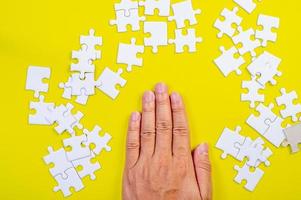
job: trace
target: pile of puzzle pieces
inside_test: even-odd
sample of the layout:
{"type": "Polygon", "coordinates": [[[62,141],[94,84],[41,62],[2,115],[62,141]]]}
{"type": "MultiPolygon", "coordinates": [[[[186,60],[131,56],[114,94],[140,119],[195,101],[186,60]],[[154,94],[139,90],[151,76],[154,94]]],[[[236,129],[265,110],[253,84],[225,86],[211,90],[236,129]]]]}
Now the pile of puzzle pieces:
{"type": "MultiPolygon", "coordinates": [[[[255,31],[251,28],[245,31],[241,28],[242,18],[238,14],[240,8],[236,7],[231,10],[226,8],[221,13],[225,20],[216,19],[214,26],[219,31],[216,37],[220,38],[226,35],[233,41],[234,46],[226,50],[224,46],[220,47],[222,54],[213,61],[226,78],[234,71],[238,75],[242,74],[240,67],[247,62],[243,56],[247,53],[250,53],[252,59],[247,68],[250,75],[250,80],[242,81],[242,88],[248,89],[248,93],[241,94],[241,101],[246,101],[250,102],[250,107],[255,108],[259,115],[252,114],[247,118],[246,123],[273,145],[278,148],[282,145],[285,146],[290,145],[292,153],[299,152],[298,144],[301,143],[301,124],[293,125],[284,128],[283,123],[286,118],[290,118],[293,123],[297,122],[301,120],[298,116],[301,112],[301,104],[293,103],[299,98],[295,91],[288,92],[284,87],[280,89],[281,95],[275,98],[275,100],[278,106],[286,105],[284,109],[280,111],[281,117],[273,112],[274,104],[270,102],[269,106],[264,106],[265,96],[259,91],[264,91],[269,83],[275,87],[276,83],[275,76],[281,76],[282,74],[278,69],[282,60],[274,55],[266,51],[257,56],[255,50],[266,47],[269,41],[276,42],[277,38],[277,34],[272,30],[279,28],[279,18],[262,14],[258,15],[257,25],[263,27],[255,31]],[[237,44],[241,44],[241,48],[235,48],[237,44]],[[236,25],[237,29],[233,27],[236,25]]],[[[271,165],[268,159],[272,154],[271,149],[262,147],[264,143],[260,136],[254,141],[248,137],[240,135],[241,128],[237,127],[235,131],[225,128],[215,147],[223,151],[222,158],[224,159],[229,155],[242,162],[247,158],[247,162],[241,167],[235,164],[234,168],[238,173],[234,181],[241,184],[243,179],[247,181],[245,188],[252,192],[263,177],[264,171],[259,168],[261,162],[267,166],[271,165]],[[251,168],[255,168],[254,172],[251,168]]],[[[257,5],[253,0],[235,0],[233,1],[250,14],[254,11],[257,5]]]]}
{"type": "Polygon", "coordinates": [[[57,106],[52,102],[45,102],[44,96],[39,93],[48,91],[48,84],[43,82],[44,79],[50,79],[51,68],[34,66],[29,66],[27,73],[26,89],[34,91],[34,97],[39,99],[39,101],[30,101],[30,109],[35,110],[35,114],[30,114],[28,120],[29,124],[34,125],[48,125],[50,126],[56,123],[55,130],[60,135],[66,132],[70,134],[69,138],[63,140],[63,147],[55,151],[52,147],[48,147],[49,155],[45,156],[44,160],[46,164],[51,164],[55,165],[49,170],[51,174],[56,180],[58,185],[54,189],[55,192],[61,190],[65,196],[71,196],[70,187],[73,187],[77,191],[81,190],[84,186],[82,180],[86,176],[90,176],[90,180],[94,180],[96,177],[94,173],[100,169],[100,164],[91,160],[100,154],[102,150],[111,151],[111,147],[107,146],[112,137],[106,132],[102,137],[98,133],[102,130],[97,124],[91,132],[84,128],[80,121],[83,117],[83,113],[79,111],[75,114],[71,114],[74,107],[71,103],[64,104],[57,106]],[[82,129],[82,134],[78,135],[75,134],[75,128],[82,129]],[[71,147],[70,151],[64,150],[71,147]],[[95,148],[91,148],[93,144],[95,148]],[[80,170],[77,169],[81,166],[80,170]]]}

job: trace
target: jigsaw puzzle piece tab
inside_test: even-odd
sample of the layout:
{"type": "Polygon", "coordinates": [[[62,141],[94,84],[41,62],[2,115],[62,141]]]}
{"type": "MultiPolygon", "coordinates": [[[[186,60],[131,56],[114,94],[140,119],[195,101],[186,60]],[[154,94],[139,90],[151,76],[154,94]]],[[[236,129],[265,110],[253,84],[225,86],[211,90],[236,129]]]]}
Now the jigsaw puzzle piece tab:
{"type": "Polygon", "coordinates": [[[46,67],[34,66],[29,66],[27,70],[26,89],[26,90],[30,90],[34,91],[34,97],[37,98],[40,96],[40,92],[48,92],[48,84],[44,83],[43,82],[44,79],[49,79],[51,73],[50,68],[46,67]]]}
{"type": "Polygon", "coordinates": [[[114,5],[115,11],[119,11],[120,10],[124,11],[124,13],[126,17],[130,17],[130,10],[134,9],[138,9],[138,3],[137,1],[127,0],[122,0],[118,3],[115,3],[114,5]]]}
{"type": "Polygon", "coordinates": [[[247,12],[250,14],[253,12],[257,5],[256,4],[253,0],[234,0],[235,4],[236,3],[247,12]]]}

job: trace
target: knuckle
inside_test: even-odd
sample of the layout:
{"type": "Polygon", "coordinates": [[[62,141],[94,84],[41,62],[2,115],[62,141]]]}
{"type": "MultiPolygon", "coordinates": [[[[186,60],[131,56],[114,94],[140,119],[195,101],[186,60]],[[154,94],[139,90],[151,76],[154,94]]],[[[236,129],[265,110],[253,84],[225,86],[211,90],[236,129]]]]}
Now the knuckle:
{"type": "Polygon", "coordinates": [[[189,130],[188,129],[184,124],[184,123],[182,124],[178,124],[177,126],[173,127],[173,134],[177,136],[187,136],[189,134],[189,130]]]}
{"type": "Polygon", "coordinates": [[[155,130],[153,129],[144,129],[143,131],[142,129],[141,136],[142,137],[143,137],[147,139],[149,138],[153,138],[155,135],[155,130]]]}
{"type": "Polygon", "coordinates": [[[135,150],[139,149],[140,145],[138,141],[133,141],[129,140],[127,143],[127,149],[130,150],[135,150]]]}
{"type": "Polygon", "coordinates": [[[201,170],[211,173],[211,165],[210,161],[206,159],[207,160],[200,160],[197,165],[197,167],[200,171],[201,170]]]}
{"type": "Polygon", "coordinates": [[[148,113],[152,113],[150,114],[154,113],[154,103],[146,103],[144,104],[143,105],[143,109],[142,107],[143,111],[143,112],[148,113]]]}
{"type": "Polygon", "coordinates": [[[161,120],[156,124],[156,128],[157,132],[166,133],[172,130],[172,126],[170,121],[168,120],[161,120]]]}
{"type": "Polygon", "coordinates": [[[186,157],[190,152],[184,145],[182,145],[177,147],[174,149],[175,153],[174,151],[174,156],[182,158],[182,157],[186,157]]]}

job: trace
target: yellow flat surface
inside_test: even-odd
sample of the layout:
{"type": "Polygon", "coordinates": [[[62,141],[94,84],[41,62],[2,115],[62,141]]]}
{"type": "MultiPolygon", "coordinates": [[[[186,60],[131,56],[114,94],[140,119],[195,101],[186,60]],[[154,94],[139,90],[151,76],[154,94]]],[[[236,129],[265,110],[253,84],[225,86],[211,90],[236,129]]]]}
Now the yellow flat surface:
{"type": "MultiPolygon", "coordinates": [[[[224,7],[232,8],[235,4],[230,0],[201,1],[194,0],[194,7],[202,9],[202,14],[197,17],[199,24],[195,26],[198,35],[204,37],[204,42],[198,45],[198,52],[193,54],[186,53],[175,55],[173,46],[161,47],[157,55],[153,54],[148,46],[145,50],[143,68],[134,68],[132,73],[125,72],[122,76],[128,80],[127,86],[120,89],[120,95],[115,102],[99,91],[95,96],[91,97],[87,106],[81,106],[74,103],[76,109],[86,114],[82,122],[89,130],[97,123],[112,135],[112,153],[103,152],[98,158],[103,168],[96,173],[97,181],[91,181],[87,178],[84,179],[85,189],[68,199],[100,199],[113,200],[121,199],[121,179],[124,160],[124,149],[127,120],[131,111],[140,109],[140,100],[142,92],[147,89],[152,89],[156,82],[164,81],[174,90],[181,92],[186,100],[192,135],[192,147],[206,140],[211,146],[213,168],[214,196],[216,200],[251,199],[261,200],[272,199],[296,200],[301,198],[301,174],[300,170],[301,154],[290,155],[288,148],[275,149],[272,145],[267,144],[274,152],[269,168],[261,167],[265,172],[264,178],[253,193],[248,192],[232,181],[236,173],[232,166],[240,163],[231,158],[221,160],[219,150],[213,148],[224,127],[235,128],[238,124],[244,128],[242,134],[255,138],[259,135],[245,124],[245,120],[253,111],[249,109],[249,103],[240,102],[240,94],[245,91],[241,88],[241,81],[249,79],[249,75],[243,66],[243,76],[232,75],[226,79],[211,61],[220,54],[219,45],[231,46],[230,38],[216,39],[217,30],[212,27],[214,21],[224,7]]],[[[104,44],[101,48],[103,55],[102,60],[96,62],[97,77],[107,65],[116,70],[124,65],[116,65],[118,42],[129,42],[131,37],[136,37],[139,45],[143,43],[143,31],[134,33],[130,32],[123,34],[117,33],[116,28],[108,26],[108,21],[114,17],[113,1],[86,0],[79,3],[75,1],[47,1],[29,0],[25,1],[2,1],[0,11],[0,52],[1,74],[0,85],[1,89],[0,170],[0,199],[63,199],[61,192],[55,193],[51,190],[55,183],[42,159],[47,153],[47,148],[50,144],[56,148],[62,147],[62,139],[69,135],[58,136],[51,126],[29,126],[27,122],[29,112],[29,101],[33,99],[33,93],[25,90],[26,69],[30,65],[50,66],[52,70],[49,92],[45,100],[60,103],[68,102],[61,98],[62,90],[58,88],[59,82],[68,80],[71,51],[79,49],[79,35],[88,33],[89,28],[94,28],[97,34],[103,36],[104,44]]],[[[278,79],[278,85],[273,87],[269,85],[265,91],[267,103],[274,101],[275,97],[280,95],[279,89],[284,86],[289,90],[295,90],[301,95],[300,76],[300,40],[301,30],[299,25],[301,2],[297,0],[279,1],[264,1],[260,3],[251,16],[241,9],[238,14],[244,17],[243,28],[256,27],[257,14],[262,13],[281,17],[281,23],[277,43],[269,43],[267,50],[283,59],[280,69],[284,75],[278,79]]],[[[173,37],[174,22],[169,23],[170,37],[173,37]]],[[[149,17],[148,20],[166,20],[163,18],[149,17]]],[[[250,63],[250,56],[245,57],[250,63]]],[[[265,49],[259,49],[258,54],[265,49]]]]}

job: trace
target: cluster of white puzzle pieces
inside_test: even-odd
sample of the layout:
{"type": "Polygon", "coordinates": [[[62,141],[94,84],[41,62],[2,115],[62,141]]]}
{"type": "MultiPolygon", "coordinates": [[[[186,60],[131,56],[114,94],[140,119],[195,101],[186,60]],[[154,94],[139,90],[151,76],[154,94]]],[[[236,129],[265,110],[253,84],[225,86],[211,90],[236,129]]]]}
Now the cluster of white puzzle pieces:
{"type": "Polygon", "coordinates": [[[192,0],[186,0],[171,4],[170,0],[146,0],[142,1],[121,0],[120,3],[115,3],[115,9],[116,19],[110,21],[110,25],[116,25],[118,32],[127,32],[127,25],[130,25],[132,31],[140,31],[140,22],[143,22],[144,32],[146,34],[150,34],[150,37],[144,37],[144,45],[136,45],[133,41],[127,46],[121,43],[119,47],[117,62],[128,65],[128,71],[131,71],[133,65],[141,67],[142,65],[142,58],[137,58],[137,53],[143,54],[144,50],[144,47],[151,47],[153,53],[157,53],[160,46],[166,46],[169,44],[174,44],[176,53],[184,53],[184,46],[187,46],[189,52],[196,52],[196,44],[202,41],[202,38],[196,36],[196,30],[192,28],[186,29],[187,34],[184,33],[185,29],[185,20],[189,21],[189,25],[196,25],[197,23],[196,15],[201,13],[200,9],[194,9],[192,5],[192,0]],[[162,17],[166,17],[168,21],[175,21],[177,29],[175,31],[175,39],[168,39],[168,25],[167,21],[147,21],[146,16],[155,15],[155,10],[158,10],[158,15],[162,17]],[[139,16],[139,7],[144,7],[144,16],[139,16]],[[127,51],[123,50],[127,49],[127,51]]]}
{"type": "Polygon", "coordinates": [[[70,100],[72,96],[76,96],[76,102],[83,105],[87,104],[88,97],[95,94],[95,88],[99,89],[103,92],[110,97],[114,99],[118,96],[119,92],[116,88],[116,85],[125,86],[126,80],[120,76],[124,70],[120,69],[116,72],[112,71],[110,68],[106,67],[103,72],[97,80],[95,80],[95,65],[92,63],[96,60],[101,59],[101,51],[96,49],[97,46],[101,46],[103,42],[101,36],[95,36],[95,30],[90,28],[89,35],[84,35],[80,36],[81,49],[77,51],[72,51],[72,58],[77,60],[77,63],[72,63],[70,69],[73,73],[68,79],[67,83],[60,83],[59,86],[60,88],[64,89],[63,97],[70,100]]]}
{"type": "Polygon", "coordinates": [[[216,145],[216,149],[217,148],[223,151],[222,158],[225,159],[229,155],[241,162],[247,159],[247,161],[241,169],[237,164],[234,168],[239,172],[235,179],[236,182],[241,183],[243,179],[247,181],[245,188],[250,191],[253,191],[258,183],[261,179],[264,173],[261,169],[258,168],[262,162],[265,166],[270,166],[269,158],[272,154],[272,151],[268,148],[264,148],[264,141],[260,137],[253,141],[250,137],[246,137],[240,134],[241,127],[236,127],[235,131],[225,128],[223,132],[216,145]],[[251,170],[251,168],[256,168],[254,173],[251,170]]]}
{"type": "MultiPolygon", "coordinates": [[[[44,96],[39,94],[39,92],[48,92],[48,84],[43,82],[43,79],[50,79],[50,68],[46,67],[29,66],[27,74],[26,89],[35,91],[34,97],[39,98],[39,101],[30,101],[30,109],[35,110],[35,114],[29,114],[28,122],[32,125],[51,125],[56,123],[55,130],[59,135],[65,132],[70,134],[69,138],[63,140],[63,147],[55,151],[51,146],[48,149],[49,154],[43,158],[47,165],[52,164],[54,165],[49,171],[56,181],[58,185],[54,187],[54,191],[62,191],[63,195],[66,196],[72,195],[70,189],[71,187],[78,191],[85,187],[81,179],[89,175],[91,180],[95,180],[96,177],[94,173],[100,169],[100,164],[92,160],[104,150],[107,151],[111,151],[111,147],[108,144],[112,138],[110,134],[106,133],[102,136],[99,135],[102,129],[96,125],[92,131],[83,128],[83,126],[80,122],[84,115],[79,111],[73,114],[71,110],[75,107],[70,103],[64,104],[57,106],[52,102],[45,102],[44,96]],[[79,129],[83,129],[81,135],[76,135],[74,127],[79,129]],[[66,150],[70,147],[70,151],[66,150]]],[[[87,77],[86,72],[83,74],[87,77]]],[[[76,74],[76,76],[80,76],[80,74],[76,74]]]]}
{"type": "MultiPolygon", "coordinates": [[[[265,51],[256,57],[256,51],[258,47],[266,47],[269,41],[276,42],[277,36],[273,29],[279,28],[279,18],[261,14],[258,16],[257,25],[263,27],[255,31],[251,28],[245,31],[241,28],[242,18],[238,15],[239,7],[230,10],[226,8],[220,13],[224,20],[217,19],[213,26],[219,30],[217,37],[220,38],[226,35],[231,38],[234,45],[241,44],[241,48],[238,49],[234,46],[226,50],[225,47],[220,47],[222,54],[213,61],[225,77],[229,76],[233,72],[239,75],[243,73],[240,68],[246,61],[244,55],[249,52],[252,56],[252,60],[246,68],[250,75],[250,80],[242,81],[242,88],[248,90],[248,93],[241,93],[241,101],[246,101],[250,102],[250,107],[255,108],[258,114],[251,114],[246,121],[247,124],[273,145],[278,148],[282,145],[286,146],[290,144],[292,153],[299,152],[298,144],[301,143],[301,125],[299,124],[285,128],[283,127],[283,123],[286,118],[291,118],[293,122],[301,121],[298,117],[301,113],[301,105],[294,102],[299,98],[295,91],[288,92],[285,88],[280,89],[281,95],[275,99],[278,106],[286,106],[280,111],[281,117],[273,112],[274,104],[272,103],[267,106],[264,105],[265,99],[265,95],[261,92],[266,89],[268,83],[275,86],[277,82],[275,78],[283,75],[278,69],[281,63],[281,59],[267,51],[265,51]]],[[[264,173],[259,167],[260,163],[264,163],[267,167],[271,164],[267,159],[272,155],[272,151],[268,148],[263,148],[264,141],[259,137],[254,142],[250,137],[245,137],[239,134],[241,128],[239,127],[234,131],[230,130],[226,128],[220,137],[216,145],[217,148],[223,151],[222,157],[224,160],[228,154],[242,162],[246,156],[248,160],[241,169],[237,164],[234,168],[238,173],[234,180],[239,184],[244,180],[248,181],[245,187],[248,191],[253,191],[264,173]],[[250,170],[251,167],[255,167],[255,171],[250,170]]],[[[255,1],[251,0],[234,0],[240,7],[250,14],[256,7],[255,1]]]]}

